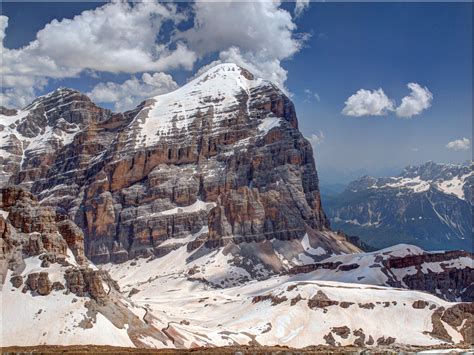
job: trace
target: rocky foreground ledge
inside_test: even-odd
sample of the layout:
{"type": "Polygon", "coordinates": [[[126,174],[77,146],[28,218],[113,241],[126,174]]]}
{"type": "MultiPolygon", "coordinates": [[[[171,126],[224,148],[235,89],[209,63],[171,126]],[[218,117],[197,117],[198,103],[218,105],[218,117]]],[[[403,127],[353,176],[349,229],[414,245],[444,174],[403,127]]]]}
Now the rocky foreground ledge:
{"type": "Polygon", "coordinates": [[[38,354],[53,353],[74,354],[86,353],[103,354],[133,354],[131,353],[169,355],[180,354],[233,354],[271,355],[315,354],[357,354],[362,353],[391,354],[403,352],[406,353],[449,353],[467,353],[471,349],[464,344],[454,344],[450,346],[420,347],[409,346],[405,347],[386,347],[364,348],[349,346],[333,347],[335,346],[316,346],[297,349],[281,346],[247,346],[209,347],[190,349],[142,349],[107,346],[46,346],[24,347],[16,347],[0,348],[1,354],[18,353],[33,353],[38,354]]]}

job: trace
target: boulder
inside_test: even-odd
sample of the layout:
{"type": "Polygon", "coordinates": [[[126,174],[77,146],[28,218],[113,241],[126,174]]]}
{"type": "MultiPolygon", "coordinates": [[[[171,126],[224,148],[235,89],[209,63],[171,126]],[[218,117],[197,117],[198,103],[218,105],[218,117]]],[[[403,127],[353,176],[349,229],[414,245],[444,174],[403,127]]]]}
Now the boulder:
{"type": "Polygon", "coordinates": [[[11,277],[10,281],[12,285],[16,288],[20,288],[23,283],[23,279],[21,275],[15,275],[11,277]]]}

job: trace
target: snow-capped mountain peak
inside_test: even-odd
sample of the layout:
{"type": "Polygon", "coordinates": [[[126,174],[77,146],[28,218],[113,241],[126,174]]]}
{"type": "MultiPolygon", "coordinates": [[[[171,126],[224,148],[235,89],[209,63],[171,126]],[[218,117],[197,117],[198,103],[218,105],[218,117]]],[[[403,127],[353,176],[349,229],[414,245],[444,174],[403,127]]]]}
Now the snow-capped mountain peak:
{"type": "Polygon", "coordinates": [[[369,176],[364,176],[348,185],[348,190],[355,192],[367,189],[398,189],[407,193],[420,193],[425,192],[431,189],[436,189],[441,192],[446,194],[451,195],[463,200],[468,200],[468,192],[474,173],[470,164],[440,164],[432,162],[428,162],[418,166],[409,166],[399,175],[395,177],[389,177],[377,178],[369,176]]]}
{"type": "MultiPolygon", "coordinates": [[[[434,295],[455,300],[471,300],[469,265],[473,256],[460,252],[426,254],[416,247],[404,245],[377,253],[362,254],[345,234],[331,230],[322,207],[312,147],[299,131],[293,104],[280,90],[232,63],[214,67],[174,92],[149,99],[134,110],[116,114],[96,106],[87,98],[74,90],[60,89],[40,98],[24,112],[3,110],[0,147],[11,155],[0,160],[9,180],[29,187],[31,192],[11,187],[1,192],[0,229],[9,239],[0,258],[7,261],[17,254],[19,263],[3,262],[4,303],[9,305],[4,317],[9,325],[1,345],[74,344],[112,344],[124,346],[182,348],[244,344],[277,344],[298,347],[320,344],[370,346],[387,346],[394,343],[434,345],[446,342],[465,342],[470,319],[464,303],[450,304],[434,295]],[[408,290],[390,289],[386,286],[429,291],[435,295],[408,290]],[[403,314],[403,326],[389,320],[403,314]],[[445,284],[447,274],[456,284],[445,284]],[[69,262],[69,250],[78,258],[69,262]],[[21,233],[22,244],[13,243],[21,233]],[[446,328],[439,321],[445,314],[446,328]],[[413,329],[408,334],[404,323],[413,329]],[[17,336],[27,331],[28,337],[17,336]]],[[[366,178],[366,189],[397,195],[407,181],[424,182],[419,175],[387,179],[379,184],[393,184],[390,188],[376,188],[378,179],[366,178]]],[[[366,210],[370,218],[382,220],[372,204],[366,210]]],[[[423,209],[433,200],[422,200],[423,209]]],[[[408,195],[426,196],[423,192],[408,195]]]]}
{"type": "MultiPolygon", "coordinates": [[[[251,113],[265,102],[259,102],[265,92],[273,90],[282,95],[276,87],[267,81],[257,78],[247,70],[233,63],[225,63],[213,67],[179,88],[169,93],[157,96],[147,100],[145,105],[130,124],[138,134],[135,148],[149,146],[154,144],[177,131],[188,133],[197,126],[202,125],[202,116],[207,115],[211,118],[207,123],[212,126],[224,121],[230,121],[235,118],[242,123],[244,119],[249,120],[259,116],[251,113]]],[[[265,132],[279,124],[279,119],[272,114],[261,117],[261,130],[265,132]]]]}
{"type": "MultiPolygon", "coordinates": [[[[181,99],[188,95],[196,96],[200,95],[205,97],[209,96],[214,97],[214,96],[229,97],[240,94],[241,90],[247,91],[263,82],[263,79],[254,78],[254,75],[245,69],[233,63],[227,63],[214,66],[179,88],[169,93],[156,96],[152,98],[158,101],[170,98],[177,100],[181,99]]],[[[188,102],[183,104],[190,104],[188,102]]]]}

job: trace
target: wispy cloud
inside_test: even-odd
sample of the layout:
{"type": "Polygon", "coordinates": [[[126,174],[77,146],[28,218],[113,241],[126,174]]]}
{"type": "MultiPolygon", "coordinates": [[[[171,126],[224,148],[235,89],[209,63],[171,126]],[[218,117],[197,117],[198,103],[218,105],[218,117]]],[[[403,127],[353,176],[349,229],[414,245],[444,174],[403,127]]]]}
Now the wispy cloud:
{"type": "Polygon", "coordinates": [[[297,18],[302,15],[303,12],[309,7],[310,3],[310,1],[308,0],[296,0],[294,12],[295,16],[295,18],[297,18]]]}
{"type": "Polygon", "coordinates": [[[310,102],[313,100],[315,100],[319,102],[321,99],[319,94],[310,89],[306,89],[304,90],[305,98],[304,102],[310,102]]]}
{"type": "Polygon", "coordinates": [[[306,138],[310,141],[310,143],[314,146],[321,144],[325,141],[325,136],[323,132],[324,131],[319,130],[319,131],[306,138]]]}

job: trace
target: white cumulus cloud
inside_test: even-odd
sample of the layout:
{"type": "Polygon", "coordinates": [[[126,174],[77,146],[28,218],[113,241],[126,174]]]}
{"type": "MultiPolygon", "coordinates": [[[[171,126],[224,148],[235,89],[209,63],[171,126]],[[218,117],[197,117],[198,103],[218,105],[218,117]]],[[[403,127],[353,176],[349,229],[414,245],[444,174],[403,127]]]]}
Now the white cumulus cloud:
{"type": "Polygon", "coordinates": [[[2,78],[3,100],[18,107],[25,99],[24,93],[35,89],[41,89],[50,78],[58,79],[76,77],[85,71],[100,71],[114,73],[138,73],[148,71],[165,71],[178,68],[191,69],[198,56],[182,42],[178,41],[172,43],[157,43],[157,38],[165,21],[176,25],[187,18],[175,5],[149,1],[132,4],[125,2],[112,2],[91,10],[85,11],[71,19],[53,20],[36,34],[36,38],[27,45],[18,49],[5,48],[3,42],[8,22],[7,16],[0,16],[1,61],[0,74],[2,78]]]}
{"type": "Polygon", "coordinates": [[[470,147],[470,141],[468,138],[464,137],[464,138],[454,140],[450,142],[445,146],[449,149],[457,151],[466,150],[468,150],[470,147]]]}
{"type": "Polygon", "coordinates": [[[285,90],[284,84],[287,78],[288,72],[281,66],[281,61],[290,58],[302,48],[306,36],[296,34],[296,26],[290,13],[280,7],[280,2],[276,1],[235,2],[231,1],[217,2],[197,1],[193,7],[195,13],[194,26],[188,30],[176,33],[175,38],[184,42],[201,57],[210,53],[218,53],[218,60],[203,68],[201,72],[211,65],[230,61],[242,66],[251,71],[256,75],[272,81],[285,90]]]}
{"type": "Polygon", "coordinates": [[[294,12],[296,18],[297,18],[302,15],[303,12],[308,8],[310,4],[309,0],[296,0],[294,12]]]}
{"type": "Polygon", "coordinates": [[[410,95],[403,97],[400,105],[396,108],[396,112],[397,116],[405,118],[410,118],[415,115],[418,115],[425,110],[430,107],[433,99],[433,94],[429,91],[427,87],[423,87],[416,83],[413,82],[406,85],[411,91],[410,95]]]}
{"type": "Polygon", "coordinates": [[[122,111],[134,108],[138,104],[145,99],[162,94],[167,93],[179,87],[170,75],[161,72],[152,74],[144,73],[140,79],[133,77],[120,84],[114,82],[100,83],[93,88],[88,94],[92,100],[102,103],[115,103],[114,107],[116,111],[122,111]]]}
{"type": "Polygon", "coordinates": [[[306,137],[310,142],[313,146],[319,145],[325,141],[325,136],[323,132],[323,131],[320,130],[316,133],[311,135],[310,137],[306,137]]]}
{"type": "MultiPolygon", "coordinates": [[[[208,2],[199,0],[187,7],[155,1],[136,2],[114,1],[83,12],[71,18],[54,19],[37,32],[35,38],[21,49],[4,48],[5,30],[8,25],[8,18],[0,15],[0,73],[2,89],[1,98],[3,103],[12,106],[22,106],[30,100],[53,79],[75,78],[84,75],[98,76],[98,73],[123,73],[137,75],[122,83],[104,83],[91,90],[95,100],[103,100],[117,95],[123,100],[116,107],[126,107],[144,95],[137,93],[128,99],[119,93],[130,92],[131,88],[147,85],[140,76],[146,72],[168,73],[177,69],[192,70],[197,59],[218,58],[211,65],[224,62],[234,62],[248,69],[258,76],[271,81],[284,90],[288,74],[281,62],[289,59],[301,49],[308,35],[297,33],[297,28],[289,11],[282,8],[279,1],[258,1],[246,2],[236,1],[208,2]],[[187,31],[181,28],[188,26],[187,31]]],[[[157,92],[150,85],[142,93],[157,92]]]]}
{"type": "Polygon", "coordinates": [[[37,33],[38,51],[51,57],[57,65],[74,68],[85,68],[116,73],[121,72],[129,73],[153,70],[158,71],[182,66],[186,68],[192,67],[193,59],[188,57],[184,45],[178,46],[179,55],[173,55],[174,51],[155,43],[156,37],[165,21],[179,22],[185,18],[182,14],[176,12],[175,7],[166,6],[155,2],[145,2],[132,5],[125,2],[114,2],[92,10],[85,11],[72,19],[54,20],[37,33]]]}
{"type": "Polygon", "coordinates": [[[345,105],[342,111],[344,115],[357,117],[364,116],[379,116],[386,115],[388,111],[393,111],[395,105],[393,100],[389,99],[382,89],[381,88],[372,91],[370,90],[360,89],[346,100],[345,105]]]}
{"type": "Polygon", "coordinates": [[[433,95],[427,87],[423,87],[417,83],[411,82],[406,85],[411,91],[410,95],[403,97],[399,106],[397,107],[394,100],[387,97],[382,88],[375,90],[370,90],[360,89],[346,100],[344,109],[341,111],[344,115],[357,117],[364,116],[382,116],[391,111],[395,112],[397,116],[404,118],[410,118],[421,113],[425,110],[430,107],[433,99],[433,95]]]}

